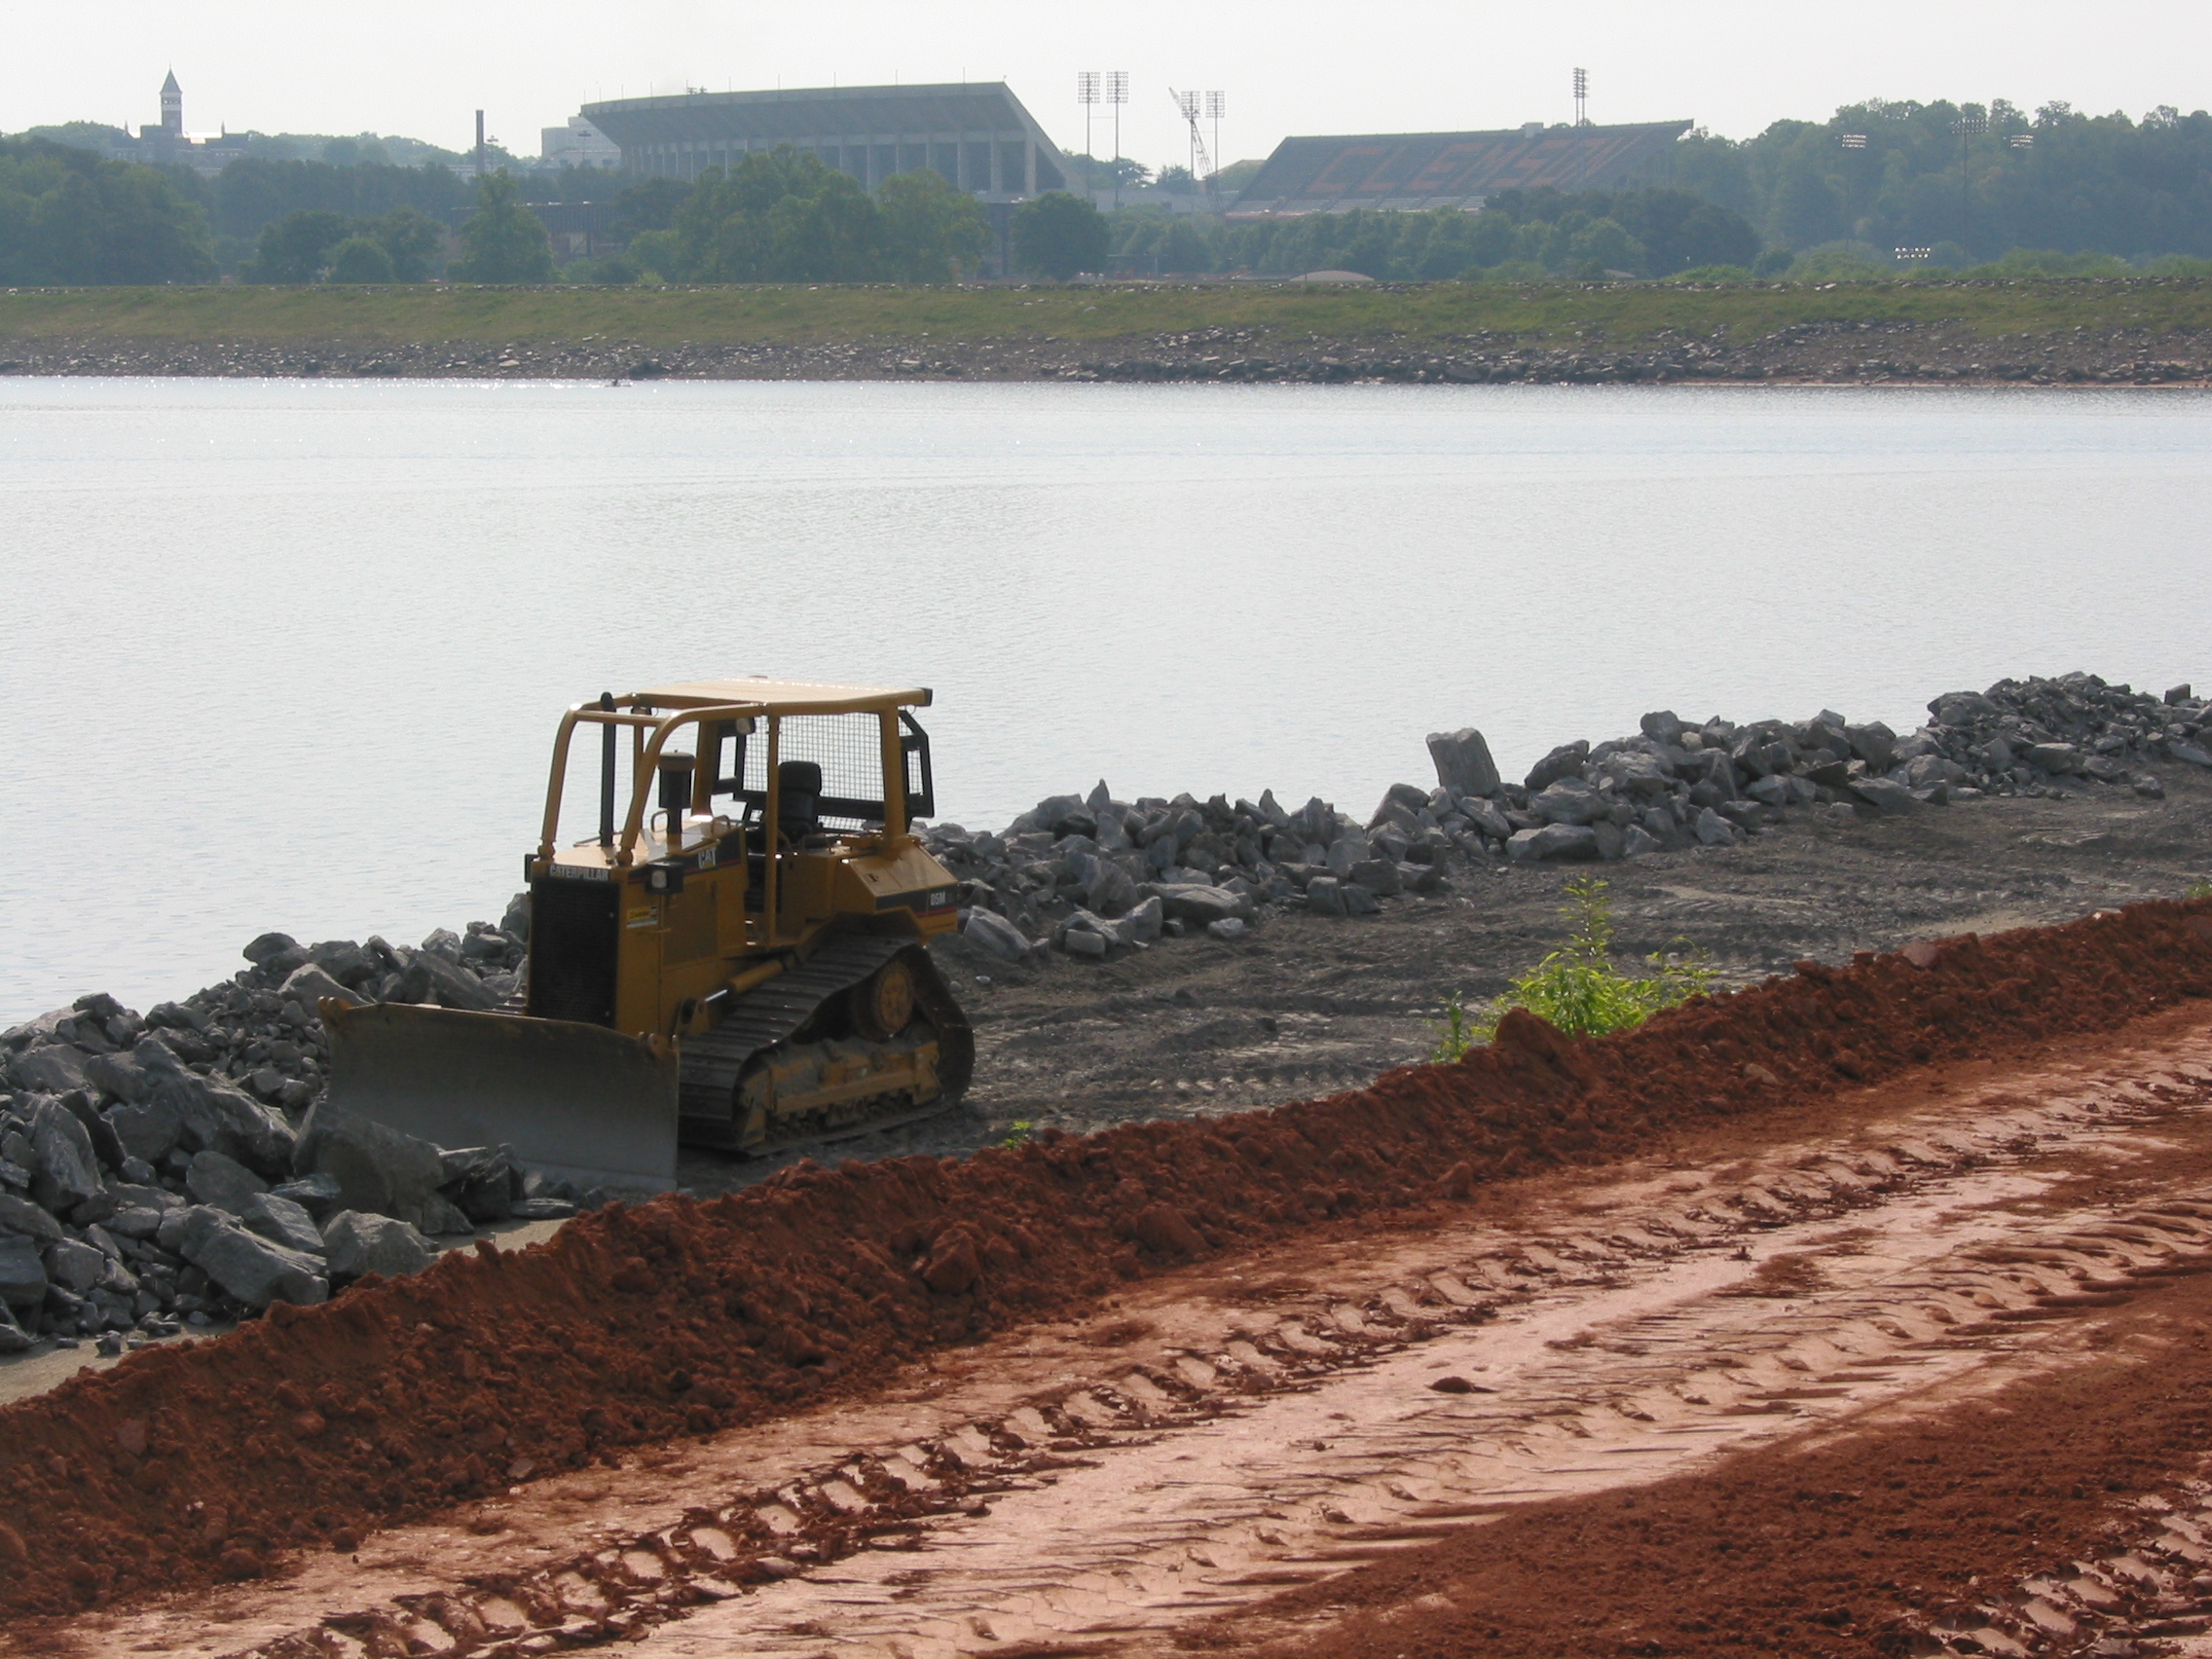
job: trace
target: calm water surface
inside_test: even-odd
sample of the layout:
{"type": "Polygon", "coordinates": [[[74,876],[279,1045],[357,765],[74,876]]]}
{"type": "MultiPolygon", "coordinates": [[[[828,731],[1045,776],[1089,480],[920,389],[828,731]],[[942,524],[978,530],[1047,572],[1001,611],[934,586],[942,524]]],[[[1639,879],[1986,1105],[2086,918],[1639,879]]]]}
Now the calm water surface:
{"type": "Polygon", "coordinates": [[[670,679],[752,673],[929,684],[942,815],[994,827],[1045,794],[1108,779],[1118,793],[1320,793],[1362,815],[1391,780],[1427,778],[1424,732],[1478,723],[1510,772],[1564,738],[1623,732],[1646,710],[1798,719],[1824,706],[1909,728],[1937,690],[2080,667],[2145,685],[2212,679],[2205,624],[2212,401],[2194,392],[1643,388],[1252,388],[744,384],[608,387],[536,384],[0,380],[0,532],[10,627],[0,665],[7,781],[0,810],[0,1022],[102,987],[140,1007],[230,973],[252,933],[402,939],[498,912],[533,841],[553,720],[569,701],[670,679]]]}

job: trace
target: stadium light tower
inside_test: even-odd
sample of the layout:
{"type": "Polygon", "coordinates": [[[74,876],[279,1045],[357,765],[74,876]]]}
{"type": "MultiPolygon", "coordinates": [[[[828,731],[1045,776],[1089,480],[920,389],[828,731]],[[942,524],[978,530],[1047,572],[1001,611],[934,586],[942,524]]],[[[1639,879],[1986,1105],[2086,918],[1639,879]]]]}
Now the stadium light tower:
{"type": "Polygon", "coordinates": [[[1100,102],[1100,72],[1096,70],[1084,70],[1077,74],[1077,95],[1080,104],[1084,106],[1086,122],[1086,170],[1085,179],[1087,196],[1095,190],[1092,129],[1094,108],[1100,102]]]}
{"type": "Polygon", "coordinates": [[[1225,114],[1225,92],[1220,90],[1210,90],[1205,94],[1205,113],[1213,128],[1213,166],[1216,172],[1224,164],[1220,141],[1220,124],[1225,114]]]}
{"type": "Polygon", "coordinates": [[[1122,179],[1120,130],[1121,108],[1128,102],[1128,75],[1125,70],[1108,71],[1105,78],[1106,99],[1113,112],[1114,147],[1114,206],[1119,209],[1122,179]]]}
{"type": "Polygon", "coordinates": [[[1572,86],[1575,110],[1575,126],[1580,127],[1588,126],[1587,103],[1589,85],[1588,70],[1577,66],[1572,73],[1572,86]]]}

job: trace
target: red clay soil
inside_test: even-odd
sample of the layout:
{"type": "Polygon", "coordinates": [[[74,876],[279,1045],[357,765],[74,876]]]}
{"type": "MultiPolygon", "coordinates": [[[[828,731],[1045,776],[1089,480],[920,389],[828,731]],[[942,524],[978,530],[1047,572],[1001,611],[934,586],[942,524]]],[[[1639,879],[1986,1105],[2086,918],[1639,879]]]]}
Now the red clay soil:
{"type": "Polygon", "coordinates": [[[513,1255],[458,1253],[407,1281],[363,1283],[322,1308],[281,1308],[221,1342],[145,1351],[0,1412],[0,1611],[62,1612],[123,1595],[273,1571],[294,1550],[350,1546],[363,1531],[631,1446],[761,1420],[798,1406],[871,1391],[916,1356],[1038,1317],[1082,1311],[1125,1279],[1307,1229],[1414,1226],[1478,1182],[1652,1149],[1680,1129],[1806,1100],[1933,1061],[2009,1055],[2046,1037],[2113,1030],[2156,1007],[2212,995],[2212,902],[2157,902],[2056,928],[1945,941],[1693,1002],[1614,1038],[1574,1043],[1520,1014],[1461,1063],[1394,1070],[1367,1090],[1211,1121],[1129,1124],[1083,1138],[1052,1134],[970,1158],[795,1166],[768,1183],[702,1203],[671,1198],[577,1219],[545,1245],[513,1255]]]}
{"type": "Polygon", "coordinates": [[[2201,1468],[2212,1438],[2212,1280],[2147,1280],[2144,1297],[2093,1338],[2106,1352],[1949,1410],[1816,1444],[1781,1444],[1650,1486],[1530,1507],[1346,1576],[1276,1598],[1256,1614],[1183,1634],[1184,1649],[1283,1659],[1325,1652],[1329,1659],[1615,1659],[1622,1655],[1746,1656],[1770,1652],[1818,1659],[1945,1652],[1924,1635],[1932,1621],[1963,1617],[1966,1630],[1988,1622],[1970,1608],[2040,1573],[2065,1580],[2155,1519],[2132,1506],[2145,1494],[2170,1493],[2201,1468]],[[1274,1642],[1243,1640],[1254,1628],[1323,1615],[1327,1634],[1274,1642]]]}

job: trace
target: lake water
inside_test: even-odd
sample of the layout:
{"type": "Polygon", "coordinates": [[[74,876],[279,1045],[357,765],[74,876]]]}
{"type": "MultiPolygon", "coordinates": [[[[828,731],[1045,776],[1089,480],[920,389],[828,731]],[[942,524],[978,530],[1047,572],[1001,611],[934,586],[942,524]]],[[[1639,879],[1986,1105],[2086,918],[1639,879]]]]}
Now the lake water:
{"type": "Polygon", "coordinates": [[[842,384],[555,384],[0,380],[6,787],[0,812],[0,1023],[102,988],[140,1008],[230,974],[253,933],[404,940],[498,913],[534,840],[553,722],[571,701],[668,679],[754,674],[930,684],[940,815],[994,828],[1043,794],[1109,781],[1118,794],[1322,794],[1362,815],[1392,780],[1430,781],[1424,733],[1477,723],[1514,774],[1558,741],[1629,731],[1644,710],[1798,719],[1825,706],[1908,729],[1936,691],[2079,667],[2147,686],[2212,679],[2207,613],[2212,400],[2194,392],[1649,388],[1146,387],[842,384]]]}

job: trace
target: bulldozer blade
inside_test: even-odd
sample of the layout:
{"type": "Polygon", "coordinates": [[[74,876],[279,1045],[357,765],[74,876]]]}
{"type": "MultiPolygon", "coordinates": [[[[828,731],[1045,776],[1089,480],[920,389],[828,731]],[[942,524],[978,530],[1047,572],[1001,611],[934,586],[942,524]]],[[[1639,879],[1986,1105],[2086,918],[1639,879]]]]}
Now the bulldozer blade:
{"type": "Polygon", "coordinates": [[[446,1148],[510,1145],[525,1166],[588,1185],[659,1192],[675,1186],[678,1134],[678,1057],[673,1045],[580,1023],[396,1003],[349,1009],[331,998],[321,1008],[333,1053],[327,1100],[331,1110],[372,1120],[446,1148]]]}

